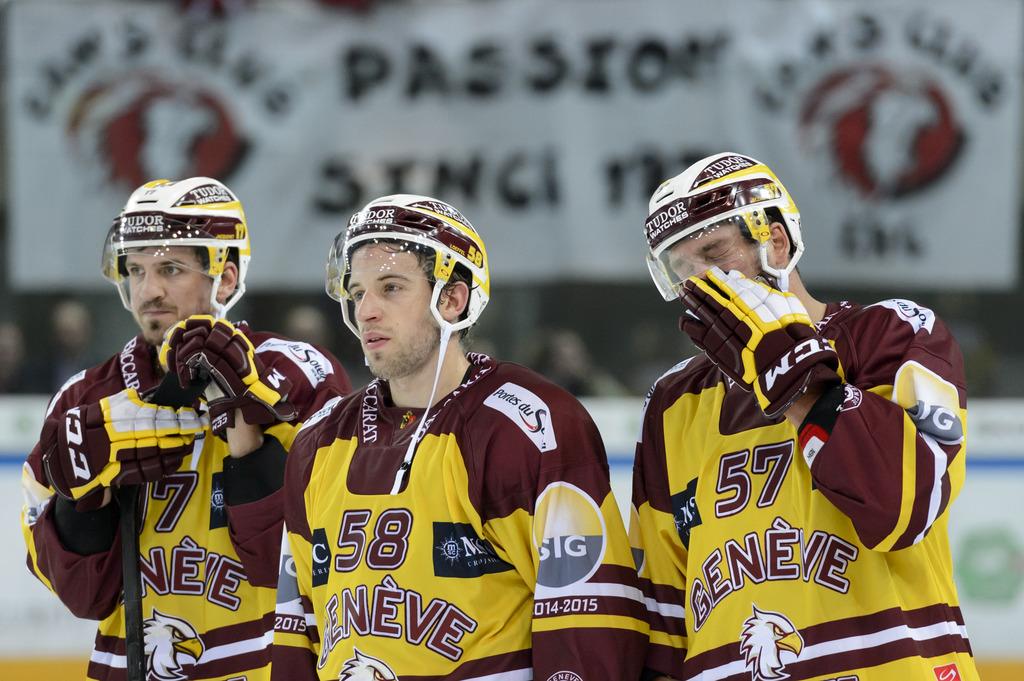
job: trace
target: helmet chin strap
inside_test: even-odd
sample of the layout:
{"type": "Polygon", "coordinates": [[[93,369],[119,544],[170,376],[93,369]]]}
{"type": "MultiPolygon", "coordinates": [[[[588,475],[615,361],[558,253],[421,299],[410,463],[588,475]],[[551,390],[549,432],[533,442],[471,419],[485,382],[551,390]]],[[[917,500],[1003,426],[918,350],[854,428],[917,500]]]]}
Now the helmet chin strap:
{"type": "Polygon", "coordinates": [[[440,326],[440,341],[434,378],[424,413],[420,419],[395,478],[390,494],[395,495],[401,491],[402,484],[410,469],[419,442],[424,433],[428,421],[427,417],[433,404],[450,339],[454,330],[454,325],[444,319],[441,315],[437,306],[441,292],[448,281],[437,280],[435,284],[431,300],[431,313],[440,326]]]}
{"type": "Polygon", "coordinates": [[[805,249],[802,239],[791,240],[791,249],[788,262],[784,268],[771,267],[768,262],[768,253],[769,241],[760,242],[758,246],[759,256],[763,276],[769,279],[767,283],[784,292],[790,292],[790,274],[795,268],[805,249]]]}
{"type": "Polygon", "coordinates": [[[769,242],[763,242],[758,245],[759,256],[762,272],[757,278],[765,280],[763,282],[781,291],[785,292],[789,292],[789,275],[792,267],[781,269],[771,267],[768,263],[768,248],[769,242]]]}
{"type": "Polygon", "coordinates": [[[221,281],[223,275],[219,274],[212,277],[212,284],[210,298],[211,309],[215,318],[225,318],[226,313],[230,306],[230,303],[226,304],[221,304],[218,300],[218,294],[221,281]]]}

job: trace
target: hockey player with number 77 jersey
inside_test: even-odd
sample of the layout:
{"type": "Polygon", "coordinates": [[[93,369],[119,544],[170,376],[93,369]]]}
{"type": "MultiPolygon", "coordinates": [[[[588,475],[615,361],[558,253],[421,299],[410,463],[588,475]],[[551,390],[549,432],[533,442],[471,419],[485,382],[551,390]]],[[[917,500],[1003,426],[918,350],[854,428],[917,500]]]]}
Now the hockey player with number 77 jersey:
{"type": "Polygon", "coordinates": [[[114,487],[137,486],[141,511],[138,561],[142,585],[142,645],[149,679],[269,679],[270,641],[264,637],[264,620],[272,617],[283,512],[281,487],[286,453],[301,422],[331,397],[350,391],[348,379],[337,360],[317,347],[226,321],[224,314],[242,296],[250,252],[247,223],[240,201],[225,185],[211,178],[197,177],[179,181],[156,180],[135,190],[107,236],[102,273],[116,286],[141,331],[105,362],[71,377],[48,405],[41,437],[25,462],[22,479],[27,501],[21,518],[30,571],[76,616],[100,621],[85,677],[101,681],[126,679],[125,611],[122,600],[121,541],[114,487]],[[144,401],[165,380],[190,386],[203,373],[223,394],[177,409],[144,401]]]}

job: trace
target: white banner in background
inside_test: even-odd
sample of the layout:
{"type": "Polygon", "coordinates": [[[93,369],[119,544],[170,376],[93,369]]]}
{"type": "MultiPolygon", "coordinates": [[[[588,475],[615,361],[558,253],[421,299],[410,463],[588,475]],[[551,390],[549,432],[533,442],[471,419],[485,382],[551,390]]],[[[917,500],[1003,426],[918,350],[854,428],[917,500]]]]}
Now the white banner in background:
{"type": "Polygon", "coordinates": [[[101,286],[98,265],[104,231],[131,190],[146,179],[204,174],[223,178],[244,201],[254,241],[253,288],[319,287],[328,245],[352,212],[375,195],[402,190],[437,195],[461,207],[486,238],[497,283],[564,278],[636,280],[644,279],[642,227],[647,197],[657,183],[703,155],[729,149],[763,156],[787,182],[802,209],[809,253],[801,268],[816,282],[1006,287],[1014,282],[1019,184],[1017,167],[1022,11],[1013,0],[862,2],[720,0],[713,4],[652,0],[579,0],[387,6],[365,16],[284,6],[241,14],[224,23],[188,24],[169,4],[12,2],[7,17],[7,117],[11,283],[20,288],[101,286]]]}

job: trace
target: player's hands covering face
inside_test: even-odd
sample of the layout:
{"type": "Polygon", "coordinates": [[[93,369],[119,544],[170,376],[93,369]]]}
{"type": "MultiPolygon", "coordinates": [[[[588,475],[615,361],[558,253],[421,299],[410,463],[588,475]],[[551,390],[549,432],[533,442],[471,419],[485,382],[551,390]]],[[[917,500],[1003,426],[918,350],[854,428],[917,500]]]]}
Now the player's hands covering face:
{"type": "Polygon", "coordinates": [[[818,335],[802,303],[794,294],[777,290],[761,282],[747,278],[737,270],[727,273],[714,266],[702,276],[691,276],[683,285],[682,300],[688,312],[681,320],[681,328],[708,357],[742,388],[753,391],[762,410],[770,418],[779,418],[808,388],[840,383],[838,356],[829,343],[818,335]]]}

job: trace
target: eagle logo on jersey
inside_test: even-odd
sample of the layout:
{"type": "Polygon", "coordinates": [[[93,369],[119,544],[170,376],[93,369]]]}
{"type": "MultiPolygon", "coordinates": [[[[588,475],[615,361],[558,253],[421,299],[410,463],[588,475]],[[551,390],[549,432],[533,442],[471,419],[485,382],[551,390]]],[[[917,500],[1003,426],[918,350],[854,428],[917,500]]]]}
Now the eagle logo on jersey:
{"type": "Polygon", "coordinates": [[[196,664],[204,652],[204,645],[193,627],[184,620],[164,614],[154,609],[151,617],[143,622],[144,636],[144,650],[147,660],[147,681],[182,681],[188,678],[183,669],[186,665],[190,667],[196,664]]]}
{"type": "Polygon", "coordinates": [[[760,610],[754,604],[753,615],[744,622],[741,637],[740,651],[744,654],[747,667],[750,668],[752,681],[777,681],[790,677],[784,672],[785,664],[782,660],[783,652],[797,658],[803,647],[803,640],[790,620],[780,613],[760,610]]]}
{"type": "Polygon", "coordinates": [[[354,657],[345,662],[338,677],[340,681],[398,681],[398,678],[388,665],[381,660],[362,653],[357,649],[353,647],[354,657]]]}

